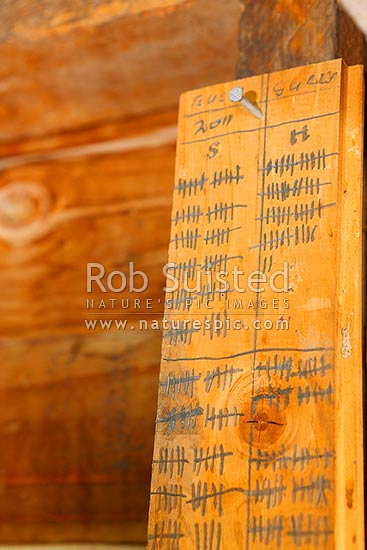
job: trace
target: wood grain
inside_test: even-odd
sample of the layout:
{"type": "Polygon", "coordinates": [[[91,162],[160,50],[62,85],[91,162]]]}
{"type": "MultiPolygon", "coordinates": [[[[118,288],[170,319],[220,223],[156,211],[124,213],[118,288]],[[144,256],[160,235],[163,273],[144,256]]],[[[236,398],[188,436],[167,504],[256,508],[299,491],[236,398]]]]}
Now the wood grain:
{"type": "Polygon", "coordinates": [[[266,0],[262,2],[253,2],[242,0],[244,8],[241,20],[239,40],[239,60],[236,74],[239,78],[298,66],[342,57],[348,65],[359,63],[366,64],[366,44],[363,35],[347,14],[340,9],[334,0],[298,0],[290,2],[286,0],[266,0]]]}
{"type": "Polygon", "coordinates": [[[337,486],[343,498],[337,498],[336,515],[336,540],[339,548],[364,548],[364,478],[363,467],[364,461],[363,428],[363,373],[365,361],[363,354],[363,335],[360,327],[364,327],[363,316],[363,284],[364,278],[362,257],[364,197],[363,186],[363,150],[364,145],[363,128],[365,96],[363,66],[354,66],[345,71],[343,84],[345,91],[342,105],[344,113],[342,135],[343,151],[340,170],[339,199],[340,238],[339,242],[337,271],[339,275],[337,283],[338,306],[337,311],[337,333],[336,340],[339,353],[337,357],[336,382],[339,391],[336,404],[337,448],[339,459],[337,463],[337,486]],[[345,352],[345,344],[349,340],[352,347],[349,354],[345,352]]]}
{"type": "Polygon", "coordinates": [[[0,142],[17,142],[24,139],[89,127],[128,117],[177,106],[179,94],[184,90],[201,86],[232,78],[237,60],[237,34],[241,6],[239,0],[217,0],[214,10],[211,0],[186,1],[182,2],[138,2],[138,9],[134,8],[136,2],[66,2],[46,1],[47,10],[35,9],[33,2],[17,2],[9,7],[5,2],[0,10],[3,31],[6,35],[0,43],[0,142]]]}
{"type": "Polygon", "coordinates": [[[78,0],[77,2],[69,0],[42,0],[36,8],[30,1],[14,0],[10,6],[5,3],[1,3],[0,10],[1,21],[0,30],[0,40],[4,41],[10,38],[18,40],[39,40],[42,36],[63,34],[75,28],[96,26],[121,16],[140,15],[146,15],[153,11],[157,13],[165,14],[187,0],[136,0],[132,2],[128,0],[116,0],[112,2],[105,0],[78,0]]]}
{"type": "MultiPolygon", "coordinates": [[[[0,283],[7,291],[3,298],[1,328],[3,336],[38,334],[46,335],[67,327],[71,330],[83,330],[81,323],[85,315],[86,291],[86,262],[102,262],[107,270],[118,269],[126,271],[130,260],[151,274],[150,296],[157,299],[162,296],[163,278],[161,267],[165,263],[171,202],[170,191],[174,157],[174,145],[162,148],[122,154],[97,155],[68,160],[37,163],[0,172],[0,194],[3,198],[0,209],[1,259],[0,283]],[[38,196],[47,198],[47,211],[38,217],[38,196]],[[75,235],[83,235],[83,239],[77,239],[75,235]]],[[[110,292],[106,298],[115,297],[110,292]]]]}
{"type": "Polygon", "coordinates": [[[181,101],[169,262],[185,264],[189,286],[182,275],[173,296],[175,307],[165,309],[168,327],[164,330],[150,504],[148,548],[191,550],[248,550],[316,548],[326,550],[364,549],[363,472],[361,268],[362,262],[362,195],[363,67],[348,69],[340,59],[232,82],[183,94],[181,101]],[[248,92],[248,97],[263,112],[260,120],[227,96],[235,84],[248,92]],[[286,285],[271,284],[271,275],[285,273],[286,285]],[[236,267],[245,274],[240,285],[231,275],[236,267]],[[228,285],[219,287],[218,273],[228,285]],[[212,284],[206,283],[209,273],[212,284]]]}
{"type": "MultiPolygon", "coordinates": [[[[0,538],[3,543],[39,541],[72,541],[141,542],[145,540],[161,340],[161,332],[154,330],[132,331],[139,319],[162,318],[164,278],[161,269],[167,258],[175,145],[171,138],[167,144],[145,147],[144,140],[122,152],[105,145],[123,139],[132,141],[138,134],[132,121],[97,129],[88,136],[85,132],[44,141],[44,149],[37,158],[0,171],[0,283],[2,288],[0,353],[2,368],[0,373],[2,454],[0,473],[0,538]],[[120,315],[138,312],[131,303],[127,310],[106,308],[104,316],[97,315],[101,310],[86,310],[87,298],[109,302],[109,298],[132,299],[129,293],[116,294],[97,291],[87,294],[86,263],[102,262],[108,271],[117,270],[127,272],[129,260],[149,275],[150,287],[141,299],[153,301],[152,311],[143,306],[135,316],[120,315]],[[103,320],[108,318],[114,320],[129,319],[128,330],[86,329],[85,320],[103,320]],[[85,146],[90,147],[60,158],[53,153],[85,146]],[[97,148],[90,149],[92,137],[97,148]]],[[[159,127],[141,119],[138,124],[143,135],[159,127]]]]}
{"type": "Polygon", "coordinates": [[[0,526],[1,542],[56,541],[143,541],[145,535],[150,473],[147,463],[151,452],[156,396],[157,359],[160,351],[160,342],[154,333],[140,333],[124,335],[112,331],[107,334],[88,334],[2,340],[1,345],[2,364],[1,387],[2,410],[0,417],[2,440],[0,526]]]}
{"type": "MultiPolygon", "coordinates": [[[[166,260],[169,231],[177,100],[180,92],[232,78],[238,55],[238,25],[242,10],[239,75],[251,74],[330,57],[346,45],[357,63],[363,45],[349,22],[338,30],[330,3],[243,3],[237,0],[211,2],[207,0],[67,1],[43,0],[36,5],[29,1],[0,2],[0,283],[3,290],[0,311],[1,394],[4,402],[0,418],[4,449],[0,478],[0,537],[3,542],[56,541],[145,541],[148,495],[161,339],[161,332],[153,331],[125,335],[97,328],[92,333],[85,328],[85,263],[91,260],[103,262],[108,269],[126,270],[130,258],[151,275],[148,299],[163,300],[161,267],[166,260]]],[[[162,315],[162,304],[155,303],[157,314],[162,315]]],[[[346,494],[356,495],[349,482],[346,494]]]]}

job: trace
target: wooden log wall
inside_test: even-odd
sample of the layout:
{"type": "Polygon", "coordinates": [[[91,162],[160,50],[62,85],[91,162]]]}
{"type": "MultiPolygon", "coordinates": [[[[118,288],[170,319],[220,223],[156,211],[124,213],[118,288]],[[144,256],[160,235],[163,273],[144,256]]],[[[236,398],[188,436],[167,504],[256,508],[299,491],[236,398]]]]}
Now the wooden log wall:
{"type": "MultiPolygon", "coordinates": [[[[144,136],[139,137],[143,148],[119,152],[118,146],[130,145],[126,127],[120,125],[115,131],[126,138],[108,142],[111,150],[98,153],[101,143],[42,153],[42,159],[17,166],[23,157],[14,157],[15,166],[0,170],[0,280],[2,289],[0,354],[2,359],[0,424],[2,428],[1,463],[0,541],[73,540],[94,541],[144,540],[150,471],[150,461],[155,412],[157,367],[160,353],[160,338],[155,332],[87,331],[84,320],[94,320],[86,308],[86,264],[91,261],[103,263],[107,270],[124,270],[130,257],[152,277],[148,297],[156,301],[164,284],[160,266],[166,261],[171,194],[170,190],[174,160],[174,135],[169,133],[161,145],[146,148],[144,136]]],[[[152,125],[148,135],[155,134],[152,125]]]]}

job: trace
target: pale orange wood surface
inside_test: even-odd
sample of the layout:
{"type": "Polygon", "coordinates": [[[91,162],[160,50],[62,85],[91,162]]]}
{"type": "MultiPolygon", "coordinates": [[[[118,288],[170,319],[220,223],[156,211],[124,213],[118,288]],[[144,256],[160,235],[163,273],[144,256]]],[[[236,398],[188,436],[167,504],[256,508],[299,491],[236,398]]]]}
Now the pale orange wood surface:
{"type": "Polygon", "coordinates": [[[349,69],[337,60],[188,92],[181,99],[169,261],[175,263],[180,283],[166,307],[167,328],[164,332],[150,506],[148,548],[156,550],[327,550],[364,549],[363,520],[361,261],[362,112],[363,92],[360,68],[349,69]],[[243,86],[249,100],[263,112],[259,120],[240,105],[228,102],[228,94],[233,86],[243,86]],[[208,286],[205,270],[214,279],[221,269],[230,287],[208,286]],[[200,273],[204,284],[191,293],[183,287],[185,270],[190,288],[195,288],[200,273]],[[245,273],[236,288],[231,272],[236,266],[245,273]],[[271,278],[277,271],[281,273],[271,284],[271,278]],[[246,276],[255,272],[251,283],[246,276]]]}
{"type": "Polygon", "coordinates": [[[363,408],[362,379],[363,364],[361,327],[364,307],[362,290],[363,268],[361,255],[363,228],[363,149],[364,85],[363,66],[353,66],[343,73],[343,123],[341,135],[341,149],[339,196],[339,240],[337,254],[337,324],[336,347],[337,351],[336,386],[338,392],[336,396],[336,450],[338,459],[336,463],[336,487],[339,492],[336,501],[336,534],[337,548],[363,548],[364,532],[364,511],[363,507],[364,489],[363,462],[364,457],[363,444],[363,420],[361,412],[363,408]]]}

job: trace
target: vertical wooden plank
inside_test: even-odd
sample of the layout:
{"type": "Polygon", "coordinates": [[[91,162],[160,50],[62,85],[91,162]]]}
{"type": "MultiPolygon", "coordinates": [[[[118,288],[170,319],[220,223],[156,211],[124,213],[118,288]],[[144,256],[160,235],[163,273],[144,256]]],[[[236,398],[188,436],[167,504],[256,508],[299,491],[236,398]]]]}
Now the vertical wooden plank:
{"type": "MultiPolygon", "coordinates": [[[[344,160],[345,136],[351,141],[351,125],[361,132],[361,81],[356,78],[347,88],[342,61],[336,60],[233,82],[184,94],[181,99],[178,144],[169,259],[180,285],[174,290],[174,280],[170,279],[167,296],[151,493],[148,549],[192,550],[344,549],[338,523],[342,515],[346,524],[361,523],[362,491],[354,493],[356,500],[345,519],[343,506],[337,502],[346,480],[361,480],[361,463],[353,463],[352,456],[361,458],[361,393],[359,368],[349,386],[358,396],[351,421],[343,420],[344,425],[356,428],[351,438],[349,431],[339,434],[339,419],[349,408],[350,396],[343,385],[347,365],[340,365],[340,338],[337,327],[348,327],[337,281],[338,252],[361,219],[361,196],[350,193],[348,203],[341,199],[341,182],[346,171],[344,160]],[[259,121],[242,106],[228,102],[228,93],[234,85],[241,86],[264,115],[259,121]],[[349,89],[348,109],[357,109],[344,120],[345,95],[349,89]],[[346,466],[352,468],[351,477],[346,476],[346,466]],[[346,217],[353,207],[353,221],[346,217]],[[344,374],[334,372],[341,367],[344,374]]],[[[361,326],[359,313],[353,320],[353,366],[361,359],[357,336],[361,326]]],[[[363,549],[363,527],[346,536],[352,547],[363,549]]],[[[360,279],[356,276],[350,303],[358,310],[357,296],[360,279]]],[[[353,248],[359,270],[361,249],[358,239],[353,248]]],[[[360,176],[361,163],[356,154],[354,169],[360,176]]]]}
{"type": "Polygon", "coordinates": [[[363,507],[364,491],[363,466],[363,419],[361,413],[363,408],[362,391],[362,370],[364,362],[362,352],[362,253],[362,235],[363,171],[362,167],[363,149],[364,83],[363,69],[360,65],[344,71],[343,118],[343,130],[341,134],[341,168],[339,188],[339,205],[340,235],[338,250],[337,314],[336,359],[336,386],[339,390],[336,403],[337,446],[336,483],[339,489],[336,510],[336,539],[340,548],[364,548],[364,511],[363,507]]]}

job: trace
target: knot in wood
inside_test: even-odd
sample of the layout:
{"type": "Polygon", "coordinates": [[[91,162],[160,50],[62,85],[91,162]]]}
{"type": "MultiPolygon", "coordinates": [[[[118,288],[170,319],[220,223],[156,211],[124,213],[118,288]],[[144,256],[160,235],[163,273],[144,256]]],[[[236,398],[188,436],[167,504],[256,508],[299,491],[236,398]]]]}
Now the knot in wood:
{"type": "Polygon", "coordinates": [[[50,197],[48,191],[42,186],[38,184],[30,182],[14,182],[5,186],[0,189],[0,227],[8,229],[12,229],[22,228],[42,219],[48,212],[50,208],[50,197]]]}

